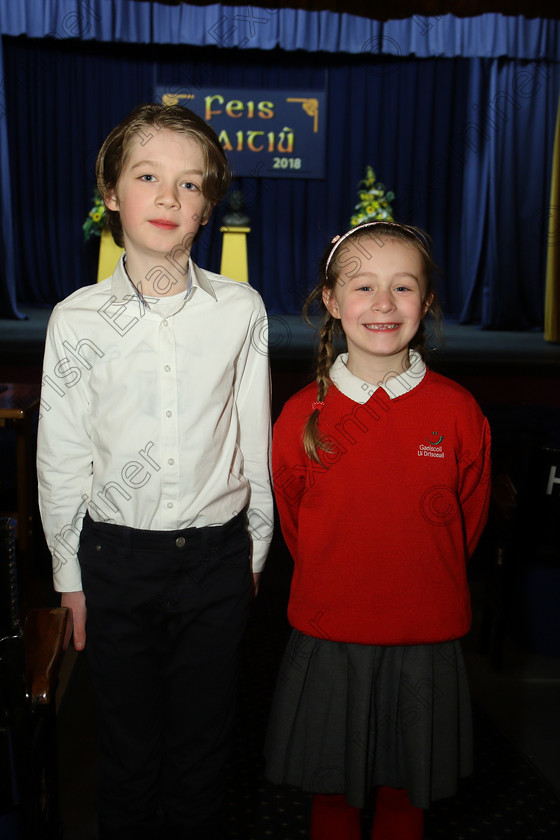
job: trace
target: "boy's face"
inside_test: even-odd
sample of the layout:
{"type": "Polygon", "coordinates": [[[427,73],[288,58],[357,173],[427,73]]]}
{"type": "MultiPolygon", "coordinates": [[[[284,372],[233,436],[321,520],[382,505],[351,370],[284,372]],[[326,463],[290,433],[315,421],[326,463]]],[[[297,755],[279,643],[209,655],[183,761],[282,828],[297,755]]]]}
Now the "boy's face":
{"type": "Polygon", "coordinates": [[[152,135],[147,141],[140,136],[133,139],[128,150],[128,157],[114,191],[105,201],[110,210],[119,210],[128,262],[145,271],[162,263],[162,259],[178,246],[182,246],[188,259],[192,242],[200,225],[208,222],[212,208],[202,194],[204,163],[203,154],[197,142],[186,136],[169,129],[152,130],[152,135]]]}

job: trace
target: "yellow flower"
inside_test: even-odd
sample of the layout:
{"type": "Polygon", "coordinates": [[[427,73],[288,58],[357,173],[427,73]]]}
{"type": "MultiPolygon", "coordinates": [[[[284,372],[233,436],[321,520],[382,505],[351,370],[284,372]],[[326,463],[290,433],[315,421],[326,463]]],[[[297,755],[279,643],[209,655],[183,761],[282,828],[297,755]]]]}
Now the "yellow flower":
{"type": "Polygon", "coordinates": [[[350,224],[354,227],[363,222],[379,220],[393,220],[391,202],[396,197],[392,191],[387,191],[384,184],[376,182],[376,174],[371,166],[367,164],[365,178],[358,183],[358,193],[359,203],[355,205],[350,224]]]}

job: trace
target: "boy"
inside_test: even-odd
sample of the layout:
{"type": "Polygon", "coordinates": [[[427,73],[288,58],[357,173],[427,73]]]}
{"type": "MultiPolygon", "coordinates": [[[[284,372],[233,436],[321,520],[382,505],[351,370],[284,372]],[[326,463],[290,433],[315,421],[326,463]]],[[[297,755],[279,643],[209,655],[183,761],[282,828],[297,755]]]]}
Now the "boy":
{"type": "Polygon", "coordinates": [[[227,190],[230,177],[225,154],[214,132],[204,121],[182,106],[140,105],[109,134],[98,155],[96,170],[113,237],[126,250],[112,277],[94,286],[79,289],[54,308],[47,334],[38,445],[39,494],[42,519],[53,562],[55,588],[72,612],[75,649],[86,650],[96,695],[100,733],[99,838],[155,838],[158,809],[163,811],[164,838],[223,838],[220,822],[224,770],[232,724],[237,652],[245,624],[252,587],[255,591],[271,538],[272,510],[269,476],[269,379],[267,353],[261,338],[266,316],[260,296],[249,286],[199,269],[190,259],[190,246],[227,190]]]}

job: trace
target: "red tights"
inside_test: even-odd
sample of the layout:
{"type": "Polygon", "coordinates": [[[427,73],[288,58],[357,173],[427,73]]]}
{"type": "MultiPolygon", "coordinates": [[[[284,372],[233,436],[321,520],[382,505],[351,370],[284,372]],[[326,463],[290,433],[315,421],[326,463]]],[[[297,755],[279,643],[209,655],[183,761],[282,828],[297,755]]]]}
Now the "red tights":
{"type": "MultiPolygon", "coordinates": [[[[405,790],[379,786],[377,790],[376,805],[371,840],[422,840],[423,832],[423,810],[411,804],[405,790]]],[[[361,809],[348,805],[345,795],[313,795],[312,805],[310,840],[361,840],[361,809]]]]}

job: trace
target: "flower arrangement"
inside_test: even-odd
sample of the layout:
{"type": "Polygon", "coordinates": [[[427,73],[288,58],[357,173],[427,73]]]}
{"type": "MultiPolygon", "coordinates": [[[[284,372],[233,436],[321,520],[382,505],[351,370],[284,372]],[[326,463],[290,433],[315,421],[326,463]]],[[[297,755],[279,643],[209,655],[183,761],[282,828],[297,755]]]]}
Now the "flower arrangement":
{"type": "Polygon", "coordinates": [[[93,206],[89,212],[87,217],[83,225],[84,237],[84,241],[88,241],[91,236],[100,236],[107,224],[106,209],[102,199],[96,187],[93,197],[93,206]]]}
{"type": "Polygon", "coordinates": [[[385,185],[376,182],[376,176],[371,166],[367,165],[365,178],[358,183],[358,189],[359,203],[355,205],[355,211],[350,220],[350,227],[355,227],[364,222],[382,220],[393,221],[392,208],[390,203],[396,197],[392,191],[385,192],[385,185]]]}

